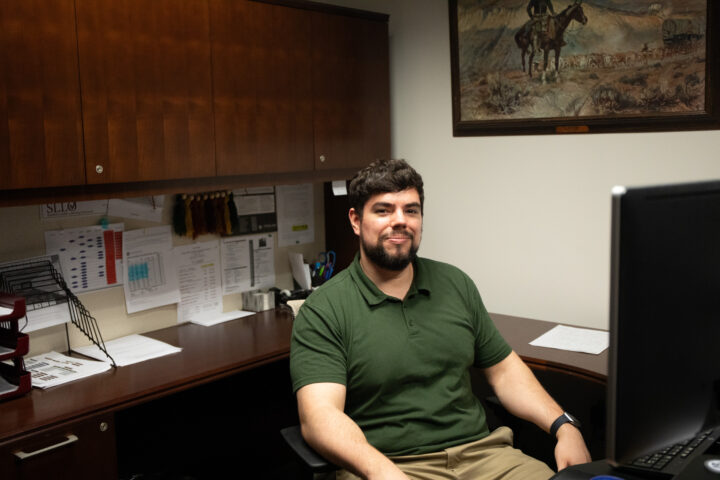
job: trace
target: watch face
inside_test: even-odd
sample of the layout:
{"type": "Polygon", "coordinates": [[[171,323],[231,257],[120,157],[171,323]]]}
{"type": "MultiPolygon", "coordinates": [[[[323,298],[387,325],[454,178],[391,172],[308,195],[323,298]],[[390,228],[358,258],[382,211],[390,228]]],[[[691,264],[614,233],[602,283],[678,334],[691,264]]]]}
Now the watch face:
{"type": "Polygon", "coordinates": [[[566,412],[565,411],[565,416],[570,420],[570,424],[571,423],[574,425],[580,426],[580,423],[578,419],[571,414],[566,412]]]}

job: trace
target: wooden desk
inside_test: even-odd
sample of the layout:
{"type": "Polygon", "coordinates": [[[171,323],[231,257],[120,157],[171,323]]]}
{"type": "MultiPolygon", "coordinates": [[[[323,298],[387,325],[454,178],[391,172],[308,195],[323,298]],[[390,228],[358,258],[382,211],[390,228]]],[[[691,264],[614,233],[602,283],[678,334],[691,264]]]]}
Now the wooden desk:
{"type": "Polygon", "coordinates": [[[530,342],[559,324],[550,322],[536,320],[499,314],[491,313],[491,317],[502,335],[506,340],[531,368],[535,370],[552,370],[582,378],[605,385],[607,380],[608,364],[608,349],[598,355],[531,346],[530,342]]]}
{"type": "Polygon", "coordinates": [[[22,478],[117,478],[117,466],[114,424],[114,414],[133,406],[171,395],[288,357],[292,324],[291,315],[278,309],[210,327],[186,324],[151,332],[145,335],[182,348],[182,352],[116,369],[75,382],[45,390],[33,389],[30,394],[0,404],[0,469],[3,479],[22,478]],[[69,435],[75,435],[79,441],[24,461],[18,461],[13,453],[19,449],[27,452],[67,439],[69,435]],[[42,476],[47,467],[52,474],[42,476]]]}
{"type": "MultiPolygon", "coordinates": [[[[182,352],[120,368],[48,390],[33,389],[29,395],[0,403],[0,470],[3,480],[26,479],[116,479],[123,459],[137,456],[142,446],[132,450],[138,438],[164,435],[153,443],[150,451],[167,441],[169,450],[177,450],[172,443],[208,441],[207,436],[213,435],[211,443],[221,443],[217,435],[224,435],[231,446],[258,440],[242,438],[251,429],[245,419],[252,416],[272,436],[280,437],[271,421],[282,422],[296,414],[285,363],[289,354],[292,319],[286,311],[274,310],[210,327],[184,324],[144,334],[182,348],[182,352]],[[250,406],[240,401],[259,395],[266,388],[246,377],[254,372],[264,376],[263,368],[276,368],[266,371],[274,377],[259,379],[267,384],[282,383],[282,401],[269,407],[272,413],[263,418],[259,403],[271,403],[278,393],[271,390],[265,398],[250,406]],[[29,452],[68,439],[70,434],[78,437],[78,441],[20,462],[13,453],[19,450],[29,452]],[[205,432],[205,423],[227,424],[226,433],[205,432]],[[189,407],[194,414],[177,421],[173,415],[184,416],[189,407]],[[234,421],[230,412],[236,403],[240,405],[234,421]],[[190,433],[199,427],[204,431],[199,437],[190,433]],[[218,400],[219,395],[230,397],[223,403],[218,400]]],[[[583,392],[576,385],[595,385],[594,395],[604,389],[607,355],[593,356],[529,346],[528,342],[551,328],[553,323],[494,314],[493,318],[501,332],[550,390],[558,382],[561,391],[583,392]]],[[[578,414],[565,399],[568,410],[578,414]]]]}

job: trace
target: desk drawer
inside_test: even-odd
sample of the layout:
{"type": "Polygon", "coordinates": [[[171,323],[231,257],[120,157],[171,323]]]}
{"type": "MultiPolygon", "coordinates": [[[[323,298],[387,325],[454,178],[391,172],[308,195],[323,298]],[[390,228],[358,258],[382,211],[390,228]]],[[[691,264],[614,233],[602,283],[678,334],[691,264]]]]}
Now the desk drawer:
{"type": "Polygon", "coordinates": [[[0,470],[3,480],[14,480],[117,479],[117,469],[116,446],[114,418],[112,414],[108,414],[48,429],[18,440],[0,444],[0,470]]]}

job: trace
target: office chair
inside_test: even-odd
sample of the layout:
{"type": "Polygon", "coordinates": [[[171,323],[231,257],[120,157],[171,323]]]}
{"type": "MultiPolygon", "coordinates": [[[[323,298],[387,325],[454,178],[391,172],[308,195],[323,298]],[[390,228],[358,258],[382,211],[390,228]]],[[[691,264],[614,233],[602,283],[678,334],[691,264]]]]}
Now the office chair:
{"type": "Polygon", "coordinates": [[[312,480],[327,480],[334,479],[334,472],[340,468],[329,462],[311,448],[305,441],[301,433],[301,429],[299,425],[294,425],[289,427],[283,428],[280,432],[283,438],[300,460],[305,469],[310,471],[312,480]]]}

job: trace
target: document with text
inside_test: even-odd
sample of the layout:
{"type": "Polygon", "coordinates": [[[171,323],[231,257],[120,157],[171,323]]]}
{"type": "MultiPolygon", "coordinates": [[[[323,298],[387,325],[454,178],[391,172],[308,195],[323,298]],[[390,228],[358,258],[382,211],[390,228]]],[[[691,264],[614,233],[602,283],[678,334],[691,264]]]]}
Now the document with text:
{"type": "Polygon", "coordinates": [[[599,354],[609,347],[609,332],[603,331],[559,325],[529,343],[530,345],[593,354],[599,354]]]}

